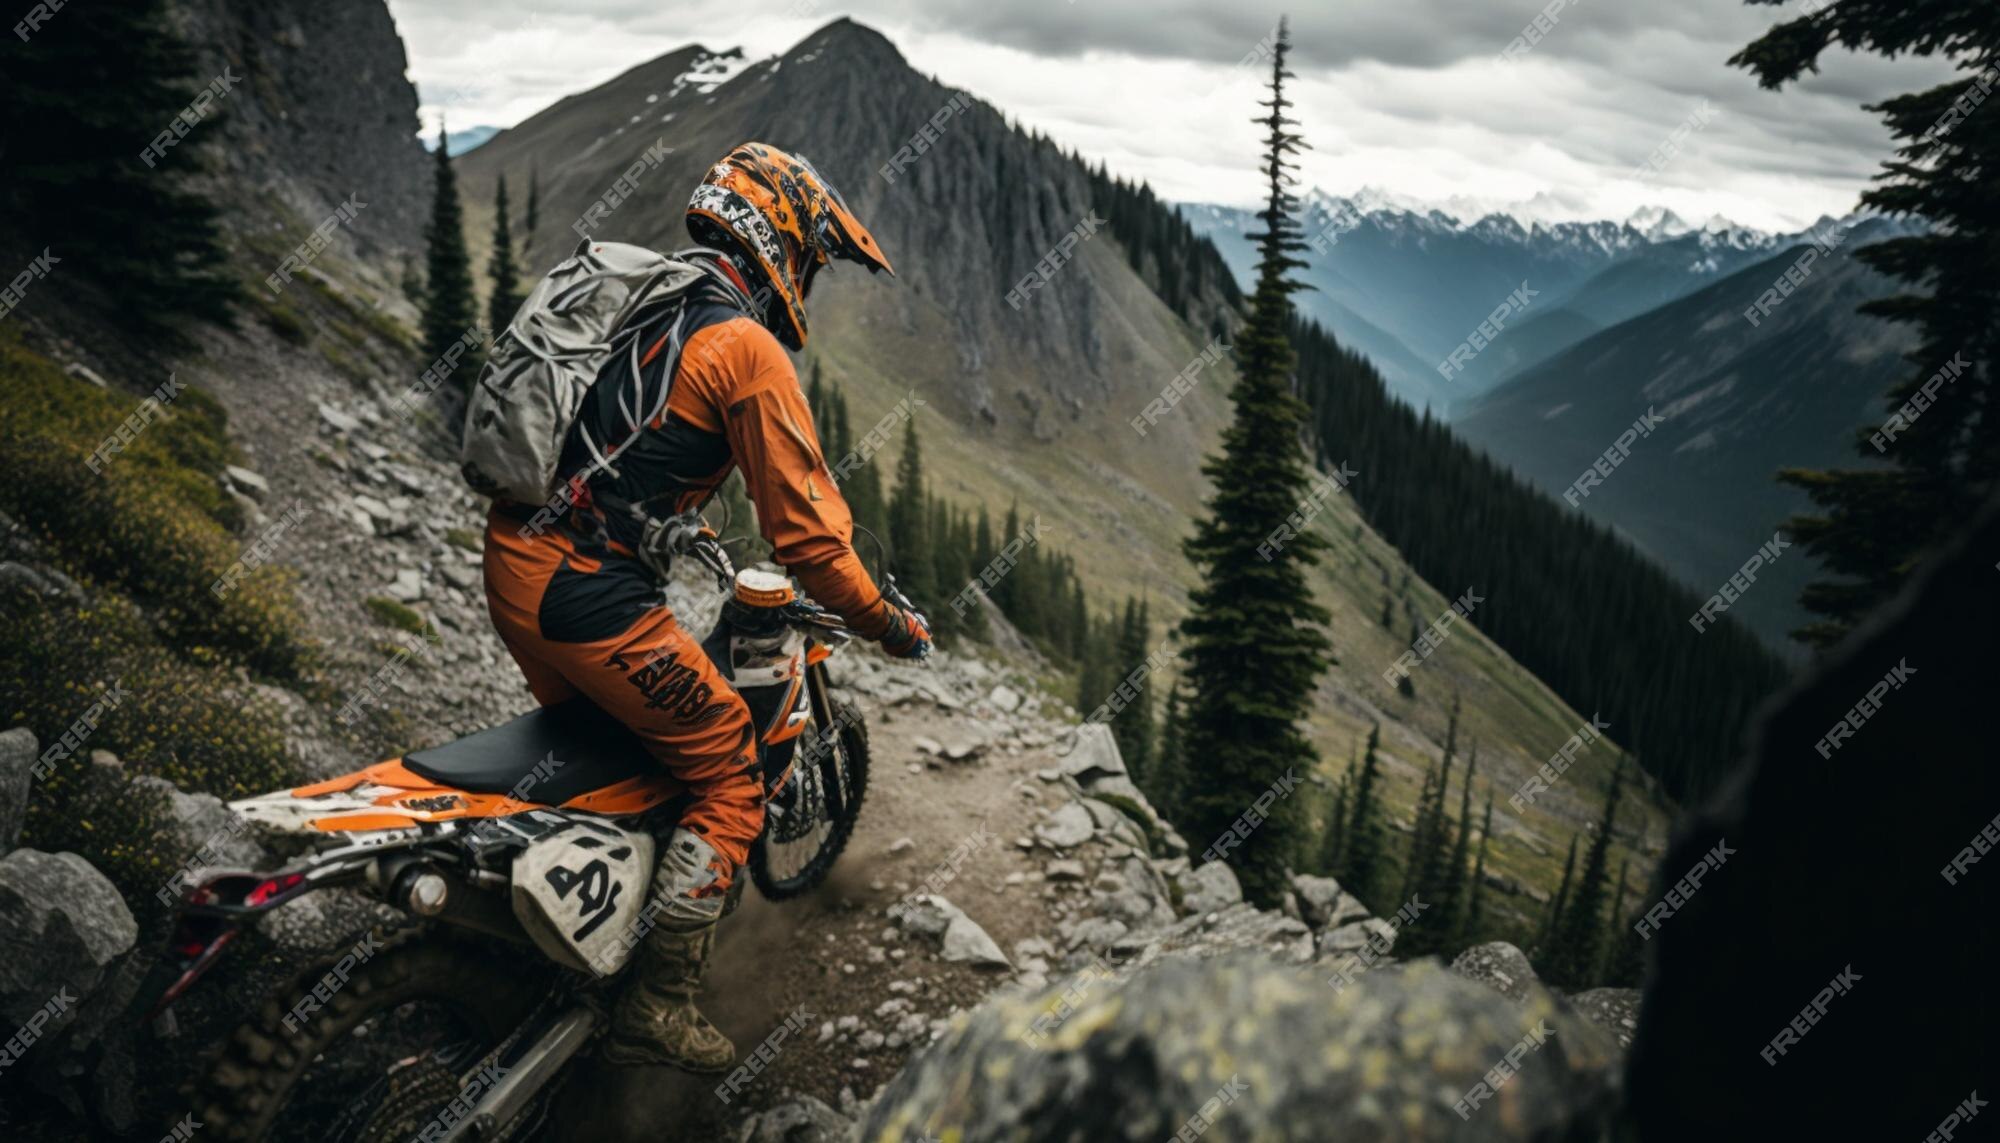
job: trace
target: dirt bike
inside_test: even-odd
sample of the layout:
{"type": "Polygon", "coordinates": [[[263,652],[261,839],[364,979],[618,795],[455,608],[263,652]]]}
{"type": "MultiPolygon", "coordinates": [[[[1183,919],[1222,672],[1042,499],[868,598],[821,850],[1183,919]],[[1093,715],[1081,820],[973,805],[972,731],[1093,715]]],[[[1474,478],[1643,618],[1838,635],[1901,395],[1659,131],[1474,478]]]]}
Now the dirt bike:
{"type": "MultiPolygon", "coordinates": [[[[673,786],[634,734],[585,700],[571,700],[456,741],[314,784],[231,803],[240,816],[311,851],[274,872],[211,875],[186,895],[169,950],[169,984],[154,1011],[166,1012],[260,916],[308,893],[335,887],[357,889],[409,915],[411,924],[365,938],[264,1000],[188,1091],[207,1137],[234,1140],[526,1140],[543,1124],[568,1066],[603,1030],[620,974],[661,904],[648,900],[656,849],[680,816],[673,786]]],[[[853,636],[839,620],[797,592],[788,577],[752,569],[733,574],[712,533],[697,553],[733,592],[704,648],[744,696],[755,721],[767,797],[765,827],[749,852],[750,877],[769,899],[796,897],[822,882],[852,834],[868,778],[868,735],[857,707],[834,697],[824,661],[853,636]]],[[[887,577],[883,593],[898,606],[910,606],[887,577]]]]}

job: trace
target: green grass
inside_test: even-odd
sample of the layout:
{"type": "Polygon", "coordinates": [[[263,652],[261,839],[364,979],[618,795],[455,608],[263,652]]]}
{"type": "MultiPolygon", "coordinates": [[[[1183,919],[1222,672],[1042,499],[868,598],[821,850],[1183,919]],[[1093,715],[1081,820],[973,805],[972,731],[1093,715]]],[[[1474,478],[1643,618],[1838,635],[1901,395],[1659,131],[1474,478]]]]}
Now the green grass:
{"type": "Polygon", "coordinates": [[[365,601],[366,608],[377,621],[394,628],[413,634],[422,635],[426,629],[427,622],[421,613],[396,601],[381,597],[371,597],[365,601]]]}
{"type": "Polygon", "coordinates": [[[447,541],[453,545],[470,552],[483,552],[483,539],[479,534],[469,529],[454,527],[447,529],[445,534],[447,541]]]}

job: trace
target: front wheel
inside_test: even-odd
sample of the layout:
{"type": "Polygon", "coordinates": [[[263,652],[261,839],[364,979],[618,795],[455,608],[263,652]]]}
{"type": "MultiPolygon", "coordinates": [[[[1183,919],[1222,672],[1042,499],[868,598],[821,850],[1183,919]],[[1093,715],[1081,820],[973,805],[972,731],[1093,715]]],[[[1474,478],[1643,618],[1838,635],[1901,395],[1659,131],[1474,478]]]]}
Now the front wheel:
{"type": "Polygon", "coordinates": [[[798,896],[821,885],[853,833],[867,785],[869,757],[867,727],[854,703],[831,700],[831,727],[822,726],[817,719],[801,736],[790,780],[767,804],[765,827],[749,851],[749,868],[757,887],[767,899],[780,900],[798,896]]]}
{"type": "MultiPolygon", "coordinates": [[[[487,1066],[508,1047],[546,988],[548,969],[521,958],[506,961],[489,951],[454,939],[410,933],[390,938],[358,964],[324,963],[264,1001],[255,1015],[236,1030],[188,1094],[207,1138],[236,1141],[314,1140],[323,1143],[386,1143],[420,1137],[460,1095],[474,1100],[496,1076],[487,1066]]],[[[523,1138],[536,1124],[523,1121],[503,1137],[523,1138]]],[[[527,1119],[538,1119],[553,1083],[527,1119]]]]}

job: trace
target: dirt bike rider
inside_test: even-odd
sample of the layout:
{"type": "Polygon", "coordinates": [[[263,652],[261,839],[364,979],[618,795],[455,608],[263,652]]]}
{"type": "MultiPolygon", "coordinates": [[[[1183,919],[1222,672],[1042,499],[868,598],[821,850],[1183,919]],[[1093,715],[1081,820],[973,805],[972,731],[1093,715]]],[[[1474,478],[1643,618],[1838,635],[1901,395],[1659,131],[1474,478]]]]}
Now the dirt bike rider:
{"type": "Polygon", "coordinates": [[[762,826],[764,807],[751,719],[744,701],[665,605],[658,577],[662,562],[642,521],[697,509],[739,468],[774,560],[798,578],[808,595],[897,657],[922,657],[931,639],[919,616],[886,601],[852,549],[852,519],[820,448],[807,403],[785,348],[801,349],[807,337],[805,302],[817,272],[835,257],[894,273],[875,240],[807,161],[763,144],[746,142],[711,167],[686,208],[686,226],[700,249],[675,255],[704,267],[713,281],[687,300],[678,365],[667,378],[662,348],[679,307],[640,319],[640,355],[614,355],[593,384],[564,445],[562,472],[577,502],[552,529],[524,527],[532,508],[496,501],[486,534],[484,567],[489,613],[539,703],[550,705],[582,693],[633,729],[687,791],[687,809],[660,856],[652,896],[665,906],[637,951],[603,1051],[605,1062],[713,1072],[732,1066],[735,1047],[693,1006],[728,888],[762,826]],[[612,471],[590,463],[594,450],[638,432],[612,471]],[[637,407],[650,409],[670,382],[663,412],[634,429],[629,393],[650,393],[637,407]]]}

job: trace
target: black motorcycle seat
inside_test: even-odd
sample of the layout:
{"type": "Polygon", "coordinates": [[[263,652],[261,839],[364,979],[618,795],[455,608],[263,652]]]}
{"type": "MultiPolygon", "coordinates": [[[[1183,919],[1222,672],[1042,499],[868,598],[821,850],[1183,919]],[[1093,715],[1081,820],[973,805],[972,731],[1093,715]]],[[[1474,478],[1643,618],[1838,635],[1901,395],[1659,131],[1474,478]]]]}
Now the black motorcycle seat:
{"type": "Polygon", "coordinates": [[[632,731],[585,698],[580,697],[530,712],[506,723],[433,748],[410,753],[401,760],[410,771],[439,784],[467,792],[505,794],[530,802],[554,806],[633,777],[663,774],[661,766],[632,731]],[[540,766],[544,774],[530,780],[540,766]]]}

